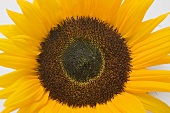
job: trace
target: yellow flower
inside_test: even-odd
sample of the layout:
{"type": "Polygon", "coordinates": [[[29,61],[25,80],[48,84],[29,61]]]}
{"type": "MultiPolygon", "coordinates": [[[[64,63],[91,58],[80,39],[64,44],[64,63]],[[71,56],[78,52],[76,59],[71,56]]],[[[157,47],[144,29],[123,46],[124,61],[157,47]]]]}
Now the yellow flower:
{"type": "Polygon", "coordinates": [[[142,21],[147,10],[151,5],[154,0],[76,0],[34,0],[32,4],[24,0],[17,0],[23,14],[7,10],[8,14],[15,24],[13,25],[0,25],[0,32],[7,37],[0,39],[0,50],[4,51],[0,55],[0,65],[6,67],[14,69],[14,71],[4,75],[0,76],[0,99],[6,99],[4,104],[5,108],[1,113],[8,113],[13,111],[19,109],[18,113],[83,113],[146,113],[147,110],[156,113],[170,113],[170,109],[168,105],[148,94],[148,92],[156,91],[165,92],[170,92],[170,71],[160,70],[147,70],[148,67],[160,64],[166,64],[170,63],[170,58],[168,55],[170,52],[170,27],[162,29],[156,32],[152,32],[156,26],[168,16],[168,13],[147,21],[142,21]]]}

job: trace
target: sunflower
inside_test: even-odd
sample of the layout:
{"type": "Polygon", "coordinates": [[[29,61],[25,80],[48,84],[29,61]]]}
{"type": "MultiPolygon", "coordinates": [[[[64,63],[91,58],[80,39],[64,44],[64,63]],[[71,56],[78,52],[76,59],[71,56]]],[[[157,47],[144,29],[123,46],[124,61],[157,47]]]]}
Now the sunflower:
{"type": "Polygon", "coordinates": [[[149,92],[157,91],[164,92],[170,92],[170,71],[164,70],[148,70],[148,67],[157,65],[170,63],[170,56],[167,55],[170,53],[170,26],[154,32],[155,27],[167,17],[168,13],[147,21],[142,21],[146,12],[154,0],[64,0],[34,0],[33,3],[23,0],[16,0],[23,13],[19,13],[8,10],[6,11],[15,24],[11,25],[0,25],[0,31],[6,38],[0,38],[0,48],[3,52],[0,55],[0,65],[5,67],[14,69],[14,71],[0,76],[0,99],[6,99],[4,104],[5,108],[1,113],[9,113],[18,109],[18,113],[88,113],[145,113],[148,111],[155,113],[170,113],[170,107],[163,102],[149,95],[149,92]]]}

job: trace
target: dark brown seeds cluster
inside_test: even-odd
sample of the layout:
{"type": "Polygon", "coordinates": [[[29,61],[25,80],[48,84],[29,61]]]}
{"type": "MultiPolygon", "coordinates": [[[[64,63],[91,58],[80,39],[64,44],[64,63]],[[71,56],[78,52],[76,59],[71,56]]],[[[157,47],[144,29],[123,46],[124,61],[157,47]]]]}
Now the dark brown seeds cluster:
{"type": "Polygon", "coordinates": [[[120,36],[117,31],[113,27],[106,23],[102,21],[95,18],[85,17],[80,17],[76,18],[68,18],[51,30],[48,37],[41,43],[41,52],[38,57],[37,62],[39,63],[38,72],[39,78],[41,82],[43,87],[48,91],[50,91],[50,97],[54,100],[72,107],[78,107],[89,106],[94,107],[98,104],[103,104],[111,100],[115,95],[119,94],[124,91],[124,85],[128,80],[128,75],[130,71],[130,63],[131,59],[130,56],[130,52],[126,44],[125,39],[120,36]]]}

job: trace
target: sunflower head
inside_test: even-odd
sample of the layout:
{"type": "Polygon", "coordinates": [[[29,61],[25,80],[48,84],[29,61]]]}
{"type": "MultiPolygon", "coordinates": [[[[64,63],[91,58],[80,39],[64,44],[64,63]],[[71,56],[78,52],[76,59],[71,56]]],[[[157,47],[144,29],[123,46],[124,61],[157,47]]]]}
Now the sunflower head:
{"type": "Polygon", "coordinates": [[[85,0],[87,1],[77,0],[72,1],[66,0],[33,0],[33,3],[23,0],[17,0],[18,4],[22,10],[22,14],[8,10],[6,11],[15,24],[11,25],[4,25],[0,26],[0,32],[7,37],[0,39],[0,48],[3,52],[0,55],[0,65],[1,65],[15,70],[0,77],[0,85],[3,89],[0,90],[0,99],[7,99],[4,104],[5,108],[1,113],[8,113],[17,109],[19,113],[63,113],[67,112],[78,113],[82,112],[109,113],[146,113],[147,110],[156,113],[170,113],[170,108],[164,103],[148,94],[153,91],[165,91],[170,92],[170,72],[166,70],[148,70],[148,67],[160,64],[166,64],[170,62],[170,58],[168,54],[170,53],[170,27],[165,28],[155,32],[152,32],[156,26],[167,17],[169,13],[160,16],[151,20],[143,21],[143,17],[154,0],[85,0]]]}

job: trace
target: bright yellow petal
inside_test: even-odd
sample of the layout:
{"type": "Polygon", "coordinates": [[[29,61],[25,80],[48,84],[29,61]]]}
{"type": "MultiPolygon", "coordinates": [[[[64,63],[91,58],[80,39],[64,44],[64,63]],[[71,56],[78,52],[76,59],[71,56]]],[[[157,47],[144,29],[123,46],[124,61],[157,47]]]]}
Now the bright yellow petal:
{"type": "Polygon", "coordinates": [[[35,79],[37,77],[35,76],[24,76],[20,78],[17,79],[19,80],[14,81],[14,83],[5,88],[0,90],[0,99],[5,99],[9,97],[13,92],[17,90],[17,89],[20,85],[22,83],[31,79],[35,79]]]}
{"type": "Polygon", "coordinates": [[[120,113],[146,113],[146,112],[142,104],[139,100],[139,99],[132,95],[128,93],[123,93],[121,94],[116,96],[112,101],[113,103],[116,107],[118,109],[122,112],[120,113]]]}
{"type": "Polygon", "coordinates": [[[101,105],[97,105],[95,111],[97,113],[112,113],[112,112],[109,108],[107,104],[103,104],[101,105]]]}
{"type": "Polygon", "coordinates": [[[169,55],[164,57],[160,60],[158,60],[154,62],[148,64],[148,66],[154,66],[164,64],[170,64],[170,56],[169,55]]]}
{"type": "Polygon", "coordinates": [[[12,40],[6,39],[2,39],[1,37],[0,42],[0,50],[1,50],[7,54],[13,55],[20,56],[28,57],[29,55],[27,54],[30,54],[26,52],[28,51],[21,50],[25,48],[22,48],[22,49],[18,47],[15,45],[14,44],[12,40]]]}
{"type": "Polygon", "coordinates": [[[33,5],[35,5],[38,9],[39,7],[37,0],[33,0],[33,5]]]}
{"type": "Polygon", "coordinates": [[[50,99],[48,104],[45,106],[47,106],[45,110],[44,109],[44,113],[53,113],[53,110],[56,108],[54,108],[56,104],[56,101],[54,101],[51,99],[50,99]]]}
{"type": "Polygon", "coordinates": [[[37,74],[33,71],[28,69],[19,69],[21,70],[17,70],[13,72],[8,73],[4,75],[1,75],[0,78],[0,87],[1,87],[5,88],[9,86],[19,79],[20,78],[24,77],[25,76],[33,75],[37,74]]]}
{"type": "Polygon", "coordinates": [[[125,0],[120,8],[118,12],[118,14],[116,18],[117,20],[115,26],[118,30],[120,34],[121,33],[122,36],[127,36],[125,35],[129,32],[132,32],[133,33],[141,22],[142,22],[144,16],[146,12],[150,6],[152,4],[153,0],[125,0]]]}
{"type": "Polygon", "coordinates": [[[24,108],[20,108],[17,112],[18,113],[28,113],[27,110],[29,108],[25,107],[24,108]]]}
{"type": "Polygon", "coordinates": [[[17,109],[14,107],[10,108],[12,107],[7,107],[0,113],[10,113],[15,110],[17,109]]]}
{"type": "Polygon", "coordinates": [[[170,83],[161,82],[153,81],[128,81],[126,85],[127,89],[126,87],[126,91],[134,94],[137,93],[154,92],[153,91],[167,92],[170,92],[170,83]]]}
{"type": "Polygon", "coordinates": [[[169,15],[169,13],[165,13],[167,14],[164,14],[160,16],[159,16],[156,18],[145,21],[140,24],[138,28],[136,28],[136,30],[137,32],[132,31],[135,33],[131,36],[129,35],[131,34],[125,34],[128,36],[125,36],[127,40],[128,45],[129,45],[133,52],[133,50],[137,45],[138,47],[138,43],[140,43],[140,42],[145,40],[146,38],[147,40],[147,36],[151,34],[151,33],[156,27],[157,26],[169,15]],[[131,37],[128,37],[129,36],[131,37]]]}
{"type": "Polygon", "coordinates": [[[150,64],[154,65],[154,62],[160,60],[166,56],[170,53],[170,36],[169,31],[170,33],[170,28],[166,28],[161,30],[160,30],[154,33],[153,33],[147,37],[147,39],[139,43],[134,48],[133,46],[132,53],[132,64],[134,69],[146,67],[148,67],[152,65],[150,64]]]}
{"type": "MultiPolygon", "coordinates": [[[[85,6],[84,6],[86,10],[84,10],[85,13],[86,11],[86,15],[84,12],[83,15],[83,16],[87,16],[96,17],[104,21],[111,23],[111,25],[114,25],[116,20],[116,18],[115,18],[117,14],[120,7],[120,5],[122,1],[123,0],[111,0],[113,1],[107,0],[97,0],[99,1],[88,0],[88,3],[84,2],[85,6]]],[[[82,13],[84,11],[79,11],[81,12],[78,12],[78,16],[82,16],[82,13]]],[[[81,2],[82,2],[82,0],[78,0],[81,2]]],[[[77,6],[79,5],[78,3],[77,6]]]]}
{"type": "Polygon", "coordinates": [[[16,69],[20,69],[25,68],[33,69],[37,68],[37,64],[38,65],[36,60],[34,59],[26,58],[22,57],[12,56],[4,54],[0,54],[0,58],[1,60],[0,65],[3,66],[10,68],[16,69]]]}
{"type": "Polygon", "coordinates": [[[108,101],[110,102],[107,102],[107,105],[112,112],[113,113],[121,113],[121,111],[116,108],[112,101],[108,101]]]}
{"type": "Polygon", "coordinates": [[[32,52],[30,53],[37,56],[36,52],[37,53],[39,53],[40,43],[41,42],[36,41],[30,37],[23,35],[19,35],[17,36],[11,38],[13,39],[11,39],[14,45],[15,45],[19,48],[24,49],[22,50],[28,52],[26,53],[32,52]],[[30,46],[31,45],[33,46],[30,46]]]}
{"type": "Polygon", "coordinates": [[[47,2],[45,1],[47,0],[36,0],[38,4],[40,7],[40,9],[43,15],[46,20],[44,23],[48,32],[49,30],[50,32],[51,28],[55,27],[58,23],[60,23],[63,18],[60,17],[62,17],[61,14],[62,8],[60,8],[56,0],[51,0],[47,2]],[[50,5],[50,9],[49,7],[50,5]]]}
{"type": "Polygon", "coordinates": [[[44,36],[48,35],[48,31],[46,29],[44,25],[44,19],[39,10],[39,9],[29,2],[24,0],[17,0],[17,2],[21,9],[27,21],[28,19],[29,21],[29,23],[34,26],[34,28],[33,26],[30,30],[29,28],[30,31],[32,28],[32,32],[34,29],[36,32],[35,36],[36,35],[38,37],[44,38],[44,36]]]}
{"type": "Polygon", "coordinates": [[[24,35],[24,33],[15,25],[1,25],[0,28],[0,33],[2,33],[5,37],[9,38],[19,35],[24,35]]]}
{"type": "Polygon", "coordinates": [[[55,108],[54,106],[55,110],[54,108],[54,113],[58,113],[58,112],[62,106],[62,104],[56,103],[55,108]]]}
{"type": "Polygon", "coordinates": [[[14,107],[19,108],[24,106],[30,104],[35,101],[38,95],[42,93],[42,90],[45,89],[39,86],[41,86],[38,82],[40,81],[37,79],[34,79],[27,81],[21,84],[12,95],[10,95],[4,104],[4,106],[9,107],[14,107]]]}
{"type": "Polygon", "coordinates": [[[170,113],[170,107],[166,104],[160,100],[153,97],[148,94],[138,94],[140,95],[136,95],[136,96],[143,104],[146,109],[154,113],[170,113]]]}
{"type": "Polygon", "coordinates": [[[38,113],[39,110],[45,106],[46,106],[49,99],[49,92],[44,92],[44,94],[41,99],[41,100],[35,102],[30,105],[28,105],[28,107],[27,112],[30,113],[38,113]]]}
{"type": "MultiPolygon", "coordinates": [[[[50,113],[54,112],[52,113],[58,113],[62,106],[62,104],[58,104],[60,103],[54,101],[54,100],[48,100],[47,106],[46,104],[43,108],[40,109],[38,113],[48,113],[48,110],[50,113]],[[53,112],[51,109],[50,112],[48,108],[49,108],[51,104],[51,101],[52,101],[56,102],[54,103],[56,104],[52,103],[53,105],[53,109],[54,107],[53,112]]],[[[63,113],[64,113],[64,112],[63,111],[63,113]]]]}
{"type": "Polygon", "coordinates": [[[35,30],[34,32],[32,28],[34,28],[32,26],[34,25],[31,26],[30,22],[28,22],[28,19],[27,21],[23,14],[18,13],[13,11],[7,10],[7,12],[9,16],[17,26],[19,29],[20,27],[20,30],[26,34],[31,37],[35,37],[39,38],[35,35],[38,34],[35,30]]]}
{"type": "Polygon", "coordinates": [[[98,113],[96,109],[96,107],[92,108],[88,106],[84,106],[86,107],[78,108],[73,108],[71,107],[70,109],[66,108],[70,111],[71,109],[72,113],[83,113],[85,112],[90,113],[95,113],[93,112],[98,113]]]}
{"type": "Polygon", "coordinates": [[[168,28],[165,28],[151,34],[147,37],[146,38],[145,40],[140,42],[131,48],[131,51],[132,49],[134,55],[136,55],[138,53],[142,53],[149,49],[150,46],[150,49],[159,45],[159,46],[163,46],[161,45],[169,41],[170,41],[170,36],[169,31],[170,33],[170,27],[166,27],[168,28]]]}
{"type": "Polygon", "coordinates": [[[165,82],[169,83],[170,81],[170,71],[166,71],[165,69],[165,71],[161,70],[148,70],[144,69],[142,70],[133,70],[130,74],[129,82],[130,81],[154,81],[165,82]]]}
{"type": "MultiPolygon", "coordinates": [[[[61,107],[57,113],[71,113],[72,112],[71,108],[68,107],[69,106],[63,105],[61,107]]],[[[48,112],[45,112],[48,113],[48,112]]],[[[50,112],[53,113],[53,112],[50,112]]],[[[55,106],[54,106],[55,107],[55,106]]],[[[55,109],[55,108],[54,108],[55,109]]],[[[80,113],[81,113],[81,112],[80,113]]]]}
{"type": "MultiPolygon", "coordinates": [[[[111,0],[113,1],[107,0],[107,5],[105,6],[111,9],[107,9],[106,7],[105,16],[106,14],[105,18],[106,22],[110,23],[111,25],[115,25],[116,23],[116,16],[118,12],[120,7],[121,7],[122,0],[111,0]],[[109,6],[111,7],[108,7],[109,6]]],[[[103,8],[104,7],[100,8],[103,9],[103,8]]]]}

